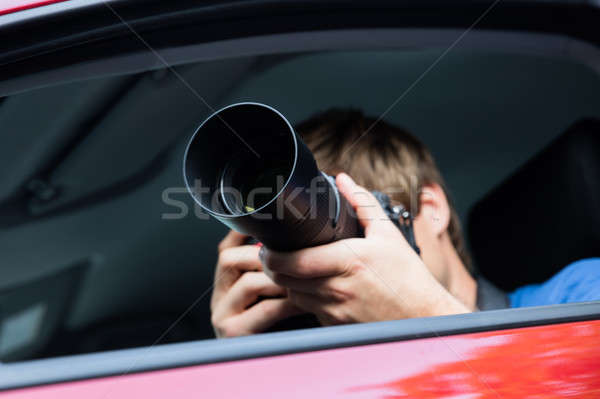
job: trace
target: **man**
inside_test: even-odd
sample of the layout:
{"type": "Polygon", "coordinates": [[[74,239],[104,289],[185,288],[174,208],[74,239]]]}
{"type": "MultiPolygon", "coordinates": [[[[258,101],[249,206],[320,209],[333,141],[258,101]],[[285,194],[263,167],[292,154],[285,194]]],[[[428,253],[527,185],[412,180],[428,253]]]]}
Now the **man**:
{"type": "Polygon", "coordinates": [[[244,243],[249,238],[232,230],[220,244],[213,296],[211,302],[212,322],[218,337],[245,335],[264,331],[279,321],[300,313],[314,313],[323,325],[398,319],[464,313],[483,308],[509,307],[511,299],[514,306],[527,305],[527,300],[540,294],[538,289],[532,293],[516,291],[508,297],[487,282],[473,277],[457,214],[451,203],[443,180],[430,153],[420,141],[403,130],[385,122],[365,117],[359,111],[329,110],[299,125],[297,131],[314,154],[320,169],[336,177],[336,185],[354,208],[365,232],[365,237],[349,239],[288,253],[277,252],[244,243]],[[417,255],[368,190],[376,190],[389,194],[393,204],[402,204],[415,215],[414,226],[416,240],[421,250],[421,256],[417,255]]]}

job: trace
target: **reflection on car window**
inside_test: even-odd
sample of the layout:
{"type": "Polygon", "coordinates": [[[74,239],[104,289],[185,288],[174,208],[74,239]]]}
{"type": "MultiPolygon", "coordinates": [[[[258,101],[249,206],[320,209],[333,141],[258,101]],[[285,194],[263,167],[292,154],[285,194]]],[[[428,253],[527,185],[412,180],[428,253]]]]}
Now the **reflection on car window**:
{"type": "MultiPolygon", "coordinates": [[[[382,154],[398,155],[414,137],[429,150],[444,180],[437,182],[426,176],[421,194],[447,198],[450,206],[447,221],[434,212],[440,203],[422,202],[412,211],[417,218],[420,210],[430,211],[431,223],[443,222],[453,231],[450,243],[467,269],[494,286],[485,298],[515,300],[517,288],[542,283],[573,262],[596,257],[597,240],[587,223],[593,199],[578,194],[579,207],[572,207],[574,199],[563,184],[585,185],[581,172],[569,172],[568,165],[596,159],[599,79],[591,69],[570,61],[523,54],[452,51],[425,78],[401,96],[444,49],[413,49],[409,50],[306,53],[285,57],[255,56],[183,65],[176,70],[212,106],[209,110],[169,71],[153,71],[60,84],[11,95],[0,101],[0,120],[5,132],[0,140],[0,252],[4,255],[0,281],[0,355],[3,362],[209,338],[215,337],[210,307],[218,245],[229,230],[195,205],[182,180],[182,162],[186,144],[200,123],[219,107],[242,101],[255,101],[275,106],[307,141],[322,170],[337,174],[329,160],[343,157],[341,151],[319,153],[319,140],[325,137],[314,118],[321,114],[321,123],[342,123],[339,118],[369,118],[401,130],[390,135],[411,134],[396,145],[369,132],[353,146],[347,171],[360,185],[367,185],[368,175],[359,180],[357,166],[370,164],[363,158],[371,146],[382,154]],[[556,232],[564,232],[567,219],[578,221],[568,226],[572,239],[562,235],[564,246],[554,245],[556,232]],[[574,212],[555,212],[559,205],[574,212]]],[[[423,262],[433,262],[431,249],[418,239],[424,224],[414,225],[423,262]]],[[[447,287],[459,304],[477,305],[477,297],[464,298],[447,287]]],[[[438,269],[430,272],[443,286],[451,278],[438,269]]],[[[242,310],[267,296],[283,296],[277,289],[241,306],[242,310]]],[[[392,199],[392,206],[409,201],[400,195],[392,199]]],[[[224,335],[244,334],[244,329],[221,331],[224,335]]],[[[295,326],[277,324],[262,329],[286,329],[295,326]]],[[[368,124],[349,138],[355,140],[369,128],[368,124]]],[[[281,311],[288,316],[298,312],[292,306],[281,311]]],[[[339,132],[330,138],[335,147],[339,132]]],[[[384,163],[376,168],[392,169],[384,163]]]]}

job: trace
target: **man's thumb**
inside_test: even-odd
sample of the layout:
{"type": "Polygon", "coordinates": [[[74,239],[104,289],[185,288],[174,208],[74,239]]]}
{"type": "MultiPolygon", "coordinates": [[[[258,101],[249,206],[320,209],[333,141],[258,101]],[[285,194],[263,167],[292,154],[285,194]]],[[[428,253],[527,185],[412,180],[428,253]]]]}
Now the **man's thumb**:
{"type": "Polygon", "coordinates": [[[386,231],[390,228],[394,227],[390,220],[373,194],[364,188],[358,185],[346,173],[339,173],[336,178],[336,185],[343,196],[347,199],[354,209],[361,224],[365,231],[365,236],[381,231],[386,231]]]}

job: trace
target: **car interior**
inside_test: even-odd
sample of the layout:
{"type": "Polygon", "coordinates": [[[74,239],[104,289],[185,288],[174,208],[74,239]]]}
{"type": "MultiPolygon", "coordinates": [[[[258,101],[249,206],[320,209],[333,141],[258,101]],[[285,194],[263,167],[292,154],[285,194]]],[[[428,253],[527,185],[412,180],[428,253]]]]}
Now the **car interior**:
{"type": "Polygon", "coordinates": [[[189,62],[169,68],[159,65],[151,70],[78,79],[20,91],[0,98],[0,219],[0,359],[5,362],[213,338],[209,308],[217,244],[227,231],[226,227],[198,211],[185,188],[182,175],[183,150],[197,126],[217,108],[240,101],[255,101],[274,106],[294,124],[331,107],[351,107],[401,126],[420,138],[431,150],[446,181],[462,221],[476,269],[497,286],[508,291],[525,284],[541,282],[574,260],[600,255],[600,96],[599,68],[569,57],[511,50],[459,49],[444,53],[445,48],[425,45],[394,49],[326,50],[264,54],[189,62]],[[436,66],[421,76],[437,60],[436,66]]]}

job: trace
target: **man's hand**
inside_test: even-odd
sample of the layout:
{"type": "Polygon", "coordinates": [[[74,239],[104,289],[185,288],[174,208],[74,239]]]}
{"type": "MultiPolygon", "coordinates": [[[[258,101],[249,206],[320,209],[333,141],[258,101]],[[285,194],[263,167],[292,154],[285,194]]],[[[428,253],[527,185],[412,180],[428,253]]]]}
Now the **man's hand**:
{"type": "Polygon", "coordinates": [[[217,337],[227,337],[252,334],[263,331],[278,321],[296,314],[300,311],[285,297],[286,289],[273,283],[262,271],[262,266],[258,257],[259,247],[252,245],[243,245],[248,237],[232,230],[222,241],[219,245],[219,256],[215,274],[214,288],[211,300],[212,323],[217,337]],[[257,302],[259,297],[274,297],[261,300],[257,302]]]}
{"type": "Polygon", "coordinates": [[[267,273],[275,283],[288,288],[288,298],[301,309],[315,314],[324,325],[430,316],[469,312],[468,308],[451,295],[433,276],[419,257],[408,244],[402,234],[387,216],[373,195],[365,189],[355,184],[349,176],[340,173],[336,180],[339,189],[353,206],[365,231],[365,238],[347,239],[320,246],[287,253],[271,251],[265,248],[261,252],[260,257],[267,273]]]}

